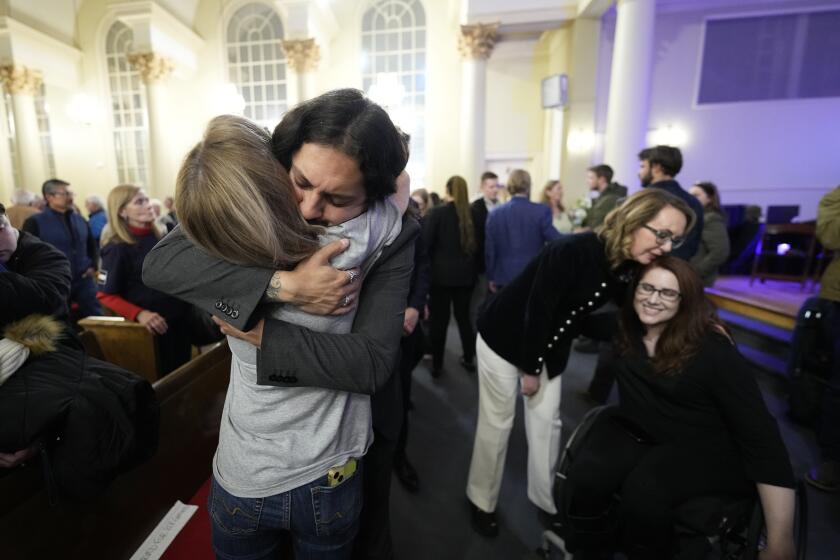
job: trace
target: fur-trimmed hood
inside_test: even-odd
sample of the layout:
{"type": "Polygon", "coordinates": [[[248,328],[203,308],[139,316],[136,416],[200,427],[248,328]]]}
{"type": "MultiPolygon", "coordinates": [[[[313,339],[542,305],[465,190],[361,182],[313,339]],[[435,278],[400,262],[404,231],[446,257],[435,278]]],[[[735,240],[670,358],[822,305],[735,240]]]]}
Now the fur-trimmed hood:
{"type": "Polygon", "coordinates": [[[63,327],[61,323],[52,317],[43,315],[30,315],[18,321],[8,324],[3,332],[3,337],[0,341],[0,386],[27,361],[30,355],[37,356],[56,351],[56,345],[63,332],[63,327]]]}

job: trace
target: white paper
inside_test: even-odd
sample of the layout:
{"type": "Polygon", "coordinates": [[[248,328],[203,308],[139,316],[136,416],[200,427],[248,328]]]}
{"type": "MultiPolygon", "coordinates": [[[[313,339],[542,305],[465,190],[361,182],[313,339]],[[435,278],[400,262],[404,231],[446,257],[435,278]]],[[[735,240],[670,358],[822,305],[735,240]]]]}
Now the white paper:
{"type": "Polygon", "coordinates": [[[130,560],[158,560],[192,516],[198,509],[197,505],[184,505],[181,501],[177,501],[139,548],[132,556],[130,560]]]}

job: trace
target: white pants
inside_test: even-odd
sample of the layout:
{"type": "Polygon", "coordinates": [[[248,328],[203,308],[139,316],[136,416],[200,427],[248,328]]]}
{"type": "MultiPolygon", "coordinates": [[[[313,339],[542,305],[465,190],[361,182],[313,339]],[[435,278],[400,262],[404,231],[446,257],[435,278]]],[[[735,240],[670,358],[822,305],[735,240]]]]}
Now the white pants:
{"type": "MultiPolygon", "coordinates": [[[[495,512],[499,494],[510,432],[513,424],[520,377],[517,367],[497,355],[478,334],[476,348],[479,385],[479,411],[473,452],[467,486],[467,495],[474,505],[486,512],[495,512]]],[[[540,390],[532,397],[524,397],[526,434],[528,446],[528,497],[538,507],[551,514],[557,513],[552,494],[554,468],[560,449],[562,422],[560,416],[561,382],[560,375],[549,381],[545,367],[540,376],[540,390]]]]}

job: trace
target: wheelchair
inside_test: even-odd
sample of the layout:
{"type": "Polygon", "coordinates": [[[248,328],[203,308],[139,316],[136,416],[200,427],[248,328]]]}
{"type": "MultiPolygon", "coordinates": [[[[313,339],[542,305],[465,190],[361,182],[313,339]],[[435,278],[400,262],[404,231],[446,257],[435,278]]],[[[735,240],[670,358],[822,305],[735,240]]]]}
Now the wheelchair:
{"type": "MultiPolygon", "coordinates": [[[[675,558],[687,557],[708,560],[755,560],[766,542],[763,513],[757,494],[751,497],[707,496],[695,498],[679,506],[675,512],[674,538],[681,550],[690,549],[686,554],[675,554],[675,558]]],[[[598,519],[587,519],[576,517],[568,511],[568,507],[563,498],[568,482],[567,476],[572,464],[583,447],[597,419],[618,407],[612,406],[601,406],[590,410],[584,417],[567,442],[555,471],[554,488],[554,499],[562,520],[563,529],[559,533],[549,530],[544,532],[538,555],[545,560],[571,560],[574,555],[567,550],[567,544],[574,548],[574,534],[565,528],[572,526],[607,531],[617,526],[617,506],[621,499],[616,495],[611,506],[598,519]]],[[[807,539],[807,495],[804,482],[798,479],[796,487],[796,505],[794,535],[798,560],[806,559],[807,539]]]]}

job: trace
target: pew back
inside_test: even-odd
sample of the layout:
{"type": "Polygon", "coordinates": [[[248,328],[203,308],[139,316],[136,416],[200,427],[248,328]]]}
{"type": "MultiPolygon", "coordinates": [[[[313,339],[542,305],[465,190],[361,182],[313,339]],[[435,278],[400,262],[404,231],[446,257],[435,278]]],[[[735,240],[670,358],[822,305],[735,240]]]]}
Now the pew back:
{"type": "Polygon", "coordinates": [[[104,495],[88,504],[59,503],[53,507],[49,505],[38,462],[0,474],[0,558],[62,558],[66,559],[129,558],[177,499],[186,503],[210,476],[212,458],[218,441],[219,425],[230,371],[230,352],[224,341],[209,352],[201,355],[154,384],[161,409],[160,442],[158,451],[148,462],[117,478],[104,495]]]}
{"type": "Polygon", "coordinates": [[[80,319],[78,323],[85,331],[93,334],[101,351],[104,360],[140,375],[151,382],[156,381],[159,377],[159,358],[157,337],[148,331],[145,326],[138,323],[126,320],[122,317],[97,317],[80,319]]]}

